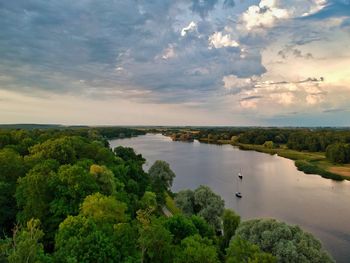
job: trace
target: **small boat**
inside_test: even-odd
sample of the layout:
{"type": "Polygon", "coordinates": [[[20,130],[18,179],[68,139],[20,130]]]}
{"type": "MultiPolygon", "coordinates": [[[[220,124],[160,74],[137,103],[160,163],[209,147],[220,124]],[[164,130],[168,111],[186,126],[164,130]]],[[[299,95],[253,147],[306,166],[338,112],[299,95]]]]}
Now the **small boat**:
{"type": "Polygon", "coordinates": [[[241,179],[243,179],[243,174],[241,169],[239,173],[238,172],[238,177],[241,179]]]}
{"type": "Polygon", "coordinates": [[[240,192],[236,192],[235,194],[237,198],[242,198],[242,194],[240,192]]]}

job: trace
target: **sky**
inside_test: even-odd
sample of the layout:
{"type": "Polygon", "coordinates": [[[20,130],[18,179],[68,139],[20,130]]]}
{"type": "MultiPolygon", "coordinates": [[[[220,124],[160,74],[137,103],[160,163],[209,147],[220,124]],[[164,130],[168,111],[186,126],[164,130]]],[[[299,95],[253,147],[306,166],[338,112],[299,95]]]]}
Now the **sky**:
{"type": "Polygon", "coordinates": [[[164,125],[301,126],[350,126],[350,0],[134,0],[16,0],[12,1],[0,1],[0,123],[44,123],[106,125],[164,125]]]}

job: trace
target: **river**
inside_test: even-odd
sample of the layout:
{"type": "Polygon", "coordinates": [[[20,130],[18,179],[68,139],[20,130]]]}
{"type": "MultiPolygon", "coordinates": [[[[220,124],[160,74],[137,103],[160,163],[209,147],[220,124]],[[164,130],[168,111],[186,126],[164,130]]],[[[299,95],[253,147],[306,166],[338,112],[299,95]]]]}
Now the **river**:
{"type": "Polygon", "coordinates": [[[312,233],[321,240],[324,246],[338,262],[350,262],[350,181],[339,182],[323,178],[316,175],[307,175],[297,170],[293,161],[280,157],[252,151],[243,151],[230,145],[213,145],[200,143],[196,141],[192,143],[182,142],[173,142],[170,138],[157,134],[147,134],[147,135],[125,139],[110,140],[111,147],[115,147],[120,145],[134,148],[136,152],[141,154],[147,159],[146,170],[156,160],[164,160],[168,162],[176,175],[173,185],[172,190],[176,192],[185,189],[194,189],[201,185],[206,185],[222,196],[225,201],[225,207],[234,209],[244,219],[248,219],[260,217],[275,218],[291,224],[298,224],[305,230],[312,233]],[[237,199],[234,194],[238,189],[243,195],[243,199],[237,199]],[[241,168],[243,172],[243,180],[239,181],[237,175],[241,168]]]}

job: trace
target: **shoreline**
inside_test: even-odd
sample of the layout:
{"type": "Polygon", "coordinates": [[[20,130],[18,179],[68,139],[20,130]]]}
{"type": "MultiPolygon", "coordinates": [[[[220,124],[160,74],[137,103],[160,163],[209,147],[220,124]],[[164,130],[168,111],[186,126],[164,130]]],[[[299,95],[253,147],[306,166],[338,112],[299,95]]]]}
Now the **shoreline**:
{"type": "Polygon", "coordinates": [[[334,164],[327,160],[323,152],[304,152],[282,148],[267,148],[262,145],[246,144],[239,143],[235,141],[229,140],[223,140],[211,141],[207,139],[202,138],[197,140],[201,143],[213,144],[218,145],[223,145],[227,144],[238,147],[241,150],[250,151],[254,151],[267,154],[273,155],[277,155],[284,158],[294,161],[294,164],[298,170],[303,172],[306,174],[315,174],[327,179],[331,179],[337,181],[350,180],[350,176],[333,172],[329,170],[345,170],[344,173],[346,174],[350,173],[350,166],[342,165],[338,165],[334,164]]]}

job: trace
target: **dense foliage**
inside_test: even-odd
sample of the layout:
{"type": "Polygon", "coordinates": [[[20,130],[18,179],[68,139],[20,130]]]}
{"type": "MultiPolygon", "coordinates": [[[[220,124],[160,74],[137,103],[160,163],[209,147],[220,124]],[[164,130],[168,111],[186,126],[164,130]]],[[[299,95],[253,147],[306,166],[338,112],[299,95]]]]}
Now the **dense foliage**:
{"type": "MultiPolygon", "coordinates": [[[[195,190],[180,191],[177,195],[170,192],[170,188],[175,176],[168,163],[161,161],[156,161],[147,173],[142,169],[146,160],[131,148],[117,147],[113,150],[109,148],[107,138],[128,136],[140,134],[131,129],[111,128],[63,128],[40,130],[0,130],[0,203],[1,207],[0,222],[0,262],[9,263],[38,263],[141,262],[167,262],[171,263],[190,262],[196,263],[235,262],[283,262],[283,254],[277,253],[275,249],[270,249],[247,234],[249,223],[240,223],[240,217],[231,210],[224,209],[224,201],[208,187],[202,185],[195,190]],[[183,211],[175,215],[165,216],[166,199],[175,195],[176,206],[183,211]]],[[[302,234],[297,249],[293,250],[297,255],[290,262],[306,255],[310,262],[331,262],[321,248],[319,243],[310,236],[306,239],[302,234]],[[309,254],[303,250],[312,248],[309,254]]],[[[285,244],[280,242],[285,236],[285,231],[275,232],[270,245],[282,251],[289,251],[290,242],[285,244]]],[[[265,234],[252,226],[255,234],[265,238],[265,234]]]]}
{"type": "Polygon", "coordinates": [[[242,223],[236,231],[234,238],[231,242],[235,242],[237,238],[246,240],[257,245],[265,252],[271,253],[276,257],[278,262],[331,262],[331,260],[327,253],[322,248],[320,242],[311,235],[302,231],[298,226],[291,226],[281,222],[271,219],[257,219],[248,221],[242,223]]]}

